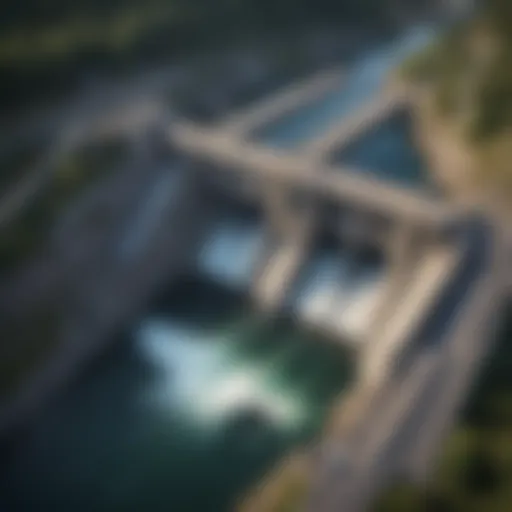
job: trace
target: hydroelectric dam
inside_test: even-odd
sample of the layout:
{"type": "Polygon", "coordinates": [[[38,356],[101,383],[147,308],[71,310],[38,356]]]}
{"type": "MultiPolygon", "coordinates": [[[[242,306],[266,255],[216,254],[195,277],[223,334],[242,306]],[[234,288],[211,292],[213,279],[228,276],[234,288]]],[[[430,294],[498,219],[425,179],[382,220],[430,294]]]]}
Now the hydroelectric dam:
{"type": "MultiPolygon", "coordinates": [[[[313,512],[364,511],[382,488],[400,475],[422,478],[430,467],[441,439],[453,421],[488,345],[495,317],[507,290],[501,236],[490,219],[445,199],[430,175],[412,137],[409,90],[386,80],[395,65],[430,41],[434,31],[418,27],[385,46],[370,51],[346,69],[329,69],[213,125],[203,126],[175,118],[159,125],[160,135],[176,157],[155,169],[143,198],[134,202],[113,243],[108,241],[108,263],[101,282],[91,284],[83,294],[84,311],[67,335],[79,337],[83,346],[112,341],[112,349],[45,409],[9,449],[0,471],[0,509],[8,511],[195,511],[227,512],[277,461],[298,445],[310,446],[314,480],[306,508],[313,512]],[[335,409],[333,428],[320,439],[317,434],[335,409]]],[[[43,390],[44,375],[39,386],[4,414],[7,419],[23,413],[43,390]]]]}

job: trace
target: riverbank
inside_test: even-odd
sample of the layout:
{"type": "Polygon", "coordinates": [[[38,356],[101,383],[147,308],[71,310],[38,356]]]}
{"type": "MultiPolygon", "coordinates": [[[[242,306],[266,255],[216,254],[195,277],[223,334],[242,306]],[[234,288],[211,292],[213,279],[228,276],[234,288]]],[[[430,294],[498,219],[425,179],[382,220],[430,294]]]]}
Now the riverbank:
{"type": "Polygon", "coordinates": [[[282,461],[272,470],[266,476],[250,493],[245,499],[241,500],[236,509],[237,512],[293,512],[303,509],[308,493],[311,480],[311,465],[310,456],[305,452],[298,451],[282,461]]]}
{"type": "Polygon", "coordinates": [[[512,141],[510,106],[512,95],[512,83],[508,63],[512,54],[512,42],[508,25],[512,19],[512,14],[502,2],[490,0],[475,14],[443,34],[428,48],[409,59],[396,73],[397,79],[405,84],[411,91],[417,141],[429,162],[433,174],[449,196],[455,200],[472,203],[508,216],[512,213],[510,199],[512,195],[512,174],[509,169],[512,141]]]}
{"type": "Polygon", "coordinates": [[[507,173],[501,169],[502,163],[509,161],[508,154],[512,135],[505,134],[492,141],[480,144],[476,144],[469,141],[462,125],[457,120],[445,117],[436,109],[434,91],[410,84],[412,101],[411,106],[414,135],[416,143],[428,165],[434,181],[449,198],[455,201],[485,207],[492,205],[493,210],[500,209],[504,212],[512,213],[510,206],[510,198],[511,190],[508,183],[507,173]]]}
{"type": "Polygon", "coordinates": [[[331,450],[338,446],[335,440],[357,436],[358,429],[364,428],[363,421],[369,409],[374,406],[373,400],[377,395],[376,390],[353,384],[346,389],[334,400],[321,429],[319,433],[308,445],[304,445],[283,459],[255,486],[251,488],[239,503],[236,512],[294,512],[304,509],[311,496],[312,487],[317,481],[316,466],[316,458],[326,454],[320,454],[318,450],[326,447],[331,450]],[[331,439],[331,443],[323,443],[331,439]]]}

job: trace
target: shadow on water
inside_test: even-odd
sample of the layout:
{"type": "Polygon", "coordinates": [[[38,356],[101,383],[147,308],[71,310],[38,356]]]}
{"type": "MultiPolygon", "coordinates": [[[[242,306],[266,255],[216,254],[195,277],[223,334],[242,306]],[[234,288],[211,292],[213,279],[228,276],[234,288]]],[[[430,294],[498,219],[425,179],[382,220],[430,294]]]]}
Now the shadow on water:
{"type": "Polygon", "coordinates": [[[242,293],[235,290],[208,282],[198,277],[190,275],[185,276],[170,289],[166,291],[154,300],[148,309],[153,316],[168,316],[181,321],[194,324],[197,320],[201,321],[201,326],[211,328],[220,326],[235,314],[248,314],[250,305],[242,293]]]}

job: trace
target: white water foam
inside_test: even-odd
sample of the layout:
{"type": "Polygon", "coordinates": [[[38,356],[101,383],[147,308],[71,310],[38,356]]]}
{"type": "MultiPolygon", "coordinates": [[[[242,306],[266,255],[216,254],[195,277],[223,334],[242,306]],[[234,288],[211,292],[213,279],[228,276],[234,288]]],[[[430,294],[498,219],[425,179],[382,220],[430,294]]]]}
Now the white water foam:
{"type": "Polygon", "coordinates": [[[263,240],[263,229],[258,225],[252,225],[233,219],[225,219],[214,228],[204,244],[199,257],[199,268],[202,273],[227,286],[238,288],[244,288],[248,286],[251,278],[253,269],[263,240]]]}
{"type": "Polygon", "coordinates": [[[276,427],[288,430],[299,428],[306,420],[306,407],[297,394],[285,389],[273,387],[272,375],[280,370],[272,364],[233,360],[232,353],[233,341],[225,338],[214,340],[216,336],[194,329],[162,321],[153,320],[142,326],[139,332],[139,341],[138,345],[143,357],[162,370],[162,376],[154,387],[153,385],[145,399],[154,399],[165,408],[173,409],[178,408],[188,414],[191,422],[200,427],[209,429],[220,426],[237,412],[253,408],[263,414],[276,427]]]}

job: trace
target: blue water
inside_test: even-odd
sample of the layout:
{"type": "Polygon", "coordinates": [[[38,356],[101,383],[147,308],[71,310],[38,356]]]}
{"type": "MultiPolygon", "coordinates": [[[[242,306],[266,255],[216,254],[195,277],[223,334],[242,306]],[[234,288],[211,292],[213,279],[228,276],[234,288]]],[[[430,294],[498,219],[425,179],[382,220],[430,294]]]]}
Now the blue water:
{"type": "Polygon", "coordinates": [[[404,113],[400,113],[386,120],[359,138],[339,152],[334,152],[331,158],[331,163],[341,166],[345,165],[357,171],[358,175],[365,174],[371,177],[403,187],[416,188],[426,190],[431,189],[430,193],[434,193],[433,185],[429,179],[429,172],[425,161],[416,147],[412,137],[410,118],[404,113]]]}
{"type": "Polygon", "coordinates": [[[198,255],[198,267],[200,272],[211,279],[233,288],[246,290],[249,286],[263,241],[263,224],[254,219],[246,219],[233,216],[229,217],[221,217],[214,225],[212,230],[204,241],[198,255]]]}
{"type": "Polygon", "coordinates": [[[431,27],[417,27],[396,40],[388,46],[375,49],[356,63],[349,72],[349,76],[340,88],[305,106],[261,129],[256,135],[259,140],[269,145],[281,148],[292,149],[320,135],[378,93],[390,71],[408,56],[427,45],[434,38],[435,32],[431,27]]]}

